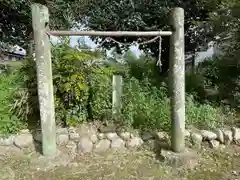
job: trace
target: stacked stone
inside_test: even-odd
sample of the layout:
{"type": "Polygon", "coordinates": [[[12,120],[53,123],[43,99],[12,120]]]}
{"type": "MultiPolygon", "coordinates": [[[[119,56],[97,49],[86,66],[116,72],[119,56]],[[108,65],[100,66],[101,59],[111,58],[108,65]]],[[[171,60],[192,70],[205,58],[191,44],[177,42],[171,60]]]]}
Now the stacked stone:
{"type": "Polygon", "coordinates": [[[191,139],[194,145],[201,145],[203,141],[208,142],[209,142],[209,146],[214,149],[216,149],[220,147],[220,146],[224,147],[224,146],[232,144],[232,143],[237,144],[240,139],[240,129],[235,127],[232,128],[220,129],[213,130],[215,131],[201,130],[197,130],[193,131],[190,133],[191,139]]]}
{"type": "MultiPolygon", "coordinates": [[[[56,138],[58,147],[66,147],[71,153],[78,154],[90,153],[91,152],[97,153],[104,152],[110,149],[121,149],[134,148],[142,146],[145,142],[149,142],[153,140],[160,142],[167,142],[169,145],[170,139],[166,132],[145,132],[141,134],[136,132],[135,133],[129,132],[108,132],[106,133],[98,132],[97,128],[94,125],[85,123],[77,128],[58,128],[56,132],[56,138]]],[[[240,129],[234,127],[230,129],[218,129],[214,131],[202,130],[194,130],[190,131],[186,130],[185,135],[186,139],[190,142],[191,146],[202,146],[203,142],[208,142],[210,147],[214,149],[218,148],[222,145],[229,145],[232,143],[238,144],[240,141],[240,129]]],[[[0,146],[14,146],[20,149],[29,148],[34,147],[35,144],[41,144],[42,139],[40,130],[35,130],[34,132],[30,132],[27,130],[22,130],[19,134],[6,137],[0,137],[0,146]]]]}

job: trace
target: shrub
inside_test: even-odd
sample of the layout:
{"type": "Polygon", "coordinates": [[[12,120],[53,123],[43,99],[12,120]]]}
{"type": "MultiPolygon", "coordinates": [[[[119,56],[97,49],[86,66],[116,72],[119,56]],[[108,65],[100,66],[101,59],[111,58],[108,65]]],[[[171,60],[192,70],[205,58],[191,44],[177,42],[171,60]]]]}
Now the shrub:
{"type": "Polygon", "coordinates": [[[9,74],[1,75],[0,78],[0,94],[1,92],[0,101],[0,134],[14,133],[18,131],[20,129],[25,127],[26,126],[25,122],[23,122],[10,112],[11,106],[14,100],[13,99],[13,95],[15,88],[21,85],[22,81],[22,74],[18,71],[15,71],[11,72],[7,73],[9,74]]]}
{"type": "Polygon", "coordinates": [[[156,129],[154,128],[168,129],[169,123],[169,116],[170,108],[169,110],[168,100],[166,96],[166,92],[167,92],[165,87],[158,89],[154,87],[151,87],[151,84],[144,82],[141,84],[136,78],[132,78],[125,82],[124,83],[124,87],[123,108],[123,112],[122,110],[123,117],[122,119],[124,124],[131,127],[145,129],[156,129]]]}
{"type": "Polygon", "coordinates": [[[199,64],[194,73],[190,72],[186,72],[186,92],[189,94],[193,95],[196,100],[202,103],[209,102],[221,105],[221,101],[223,96],[219,93],[219,78],[220,70],[219,72],[220,58],[218,57],[215,57],[207,59],[199,64]]]}
{"type": "Polygon", "coordinates": [[[212,102],[220,102],[223,100],[227,99],[231,106],[236,108],[240,108],[240,92],[239,94],[240,86],[240,75],[239,60],[237,54],[239,54],[239,50],[237,49],[231,49],[231,46],[229,52],[227,51],[225,55],[219,57],[215,57],[211,59],[209,59],[199,64],[197,74],[203,78],[204,82],[204,89],[208,88],[213,89],[218,93],[213,93],[215,97],[208,97],[208,99],[212,102]]]}
{"type": "Polygon", "coordinates": [[[204,78],[201,74],[196,72],[194,73],[190,72],[186,72],[185,76],[186,86],[186,91],[188,94],[192,94],[196,100],[197,99],[200,100],[200,99],[204,99],[205,97],[205,91],[204,82],[204,78]]]}
{"type": "Polygon", "coordinates": [[[10,73],[10,66],[6,64],[0,64],[0,74],[5,74],[5,75],[10,73]]]}
{"type": "Polygon", "coordinates": [[[90,110],[89,114],[91,119],[99,120],[104,121],[113,119],[112,118],[112,101],[111,103],[112,97],[112,76],[115,70],[107,67],[97,67],[99,68],[94,68],[90,76],[90,91],[89,104],[90,110]]]}
{"type": "Polygon", "coordinates": [[[197,127],[201,129],[211,129],[217,127],[219,127],[225,124],[229,117],[224,111],[225,110],[220,107],[215,107],[212,105],[206,103],[202,104],[201,104],[194,100],[193,96],[189,95],[186,99],[186,125],[189,126],[193,126],[197,127]]]}
{"type": "Polygon", "coordinates": [[[86,121],[87,117],[87,111],[86,107],[88,98],[89,89],[87,79],[87,75],[89,71],[88,65],[84,62],[87,60],[91,60],[93,58],[88,53],[80,52],[76,49],[70,47],[66,44],[56,46],[53,50],[53,79],[55,98],[56,115],[58,122],[64,121],[67,124],[72,125],[77,124],[81,122],[86,121]]]}
{"type": "MultiPolygon", "coordinates": [[[[101,93],[91,93],[95,97],[94,101],[90,102],[90,87],[93,87],[94,91],[98,86],[102,90],[102,86],[105,82],[101,80],[109,78],[103,74],[106,73],[107,68],[102,68],[97,64],[92,62],[99,57],[99,53],[86,50],[80,51],[75,48],[69,47],[69,40],[65,40],[53,48],[52,55],[53,82],[54,88],[55,109],[56,115],[56,120],[58,124],[71,125],[76,125],[88,119],[90,115],[90,111],[92,111],[95,117],[101,114],[99,107],[105,107],[98,103],[104,104],[102,100],[97,100],[96,95],[101,93]]],[[[31,121],[36,124],[40,118],[39,117],[39,110],[37,88],[36,63],[31,59],[27,59],[26,62],[20,70],[24,75],[24,84],[16,90],[14,96],[16,100],[12,109],[12,112],[17,115],[21,119],[31,121]]]]}
{"type": "Polygon", "coordinates": [[[22,79],[23,83],[19,86],[16,87],[13,94],[14,102],[12,105],[11,112],[23,121],[27,122],[29,126],[34,126],[39,125],[39,106],[38,99],[37,84],[36,69],[36,65],[34,61],[30,58],[26,58],[26,59],[23,64],[18,71],[20,72],[22,79]]]}
{"type": "MultiPolygon", "coordinates": [[[[159,89],[148,84],[142,84],[137,80],[135,78],[131,78],[129,82],[125,83],[124,95],[123,112],[123,120],[125,124],[131,127],[145,129],[159,129],[167,131],[170,131],[171,122],[170,109],[170,101],[167,95],[167,88],[163,86],[159,89]]],[[[200,128],[212,128],[217,127],[223,125],[227,121],[228,117],[222,108],[216,107],[209,104],[201,104],[194,100],[193,96],[187,95],[186,98],[186,126],[194,126],[200,128]]]]}
{"type": "Polygon", "coordinates": [[[219,63],[219,59],[218,57],[214,57],[212,58],[206,59],[206,60],[200,63],[199,64],[197,68],[197,72],[196,73],[202,76],[204,81],[204,86],[213,87],[217,85],[218,81],[219,68],[218,67],[219,63]]]}
{"type": "Polygon", "coordinates": [[[219,88],[220,93],[222,98],[225,98],[231,101],[231,105],[238,108],[240,107],[240,92],[239,94],[240,88],[240,68],[239,63],[240,63],[239,59],[238,54],[240,54],[240,50],[239,49],[237,50],[232,50],[234,51],[233,54],[228,54],[224,56],[219,60],[218,67],[218,80],[217,84],[219,88]]]}
{"type": "Polygon", "coordinates": [[[156,59],[146,55],[141,55],[138,59],[127,56],[125,58],[126,64],[128,71],[129,72],[127,72],[130,77],[133,77],[139,80],[139,81],[143,81],[144,79],[148,79],[149,83],[150,83],[154,86],[159,87],[161,87],[162,83],[162,82],[166,82],[166,80],[159,70],[159,67],[156,66],[156,59]]]}
{"type": "MultiPolygon", "coordinates": [[[[123,94],[121,124],[125,126],[143,129],[159,129],[169,131],[171,122],[170,113],[170,102],[168,96],[167,85],[162,81],[153,78],[156,72],[147,67],[153,65],[147,60],[145,65],[141,65],[141,75],[133,68],[134,64],[127,64],[125,69],[117,64],[110,67],[106,65],[97,63],[98,53],[86,50],[82,51],[69,47],[68,42],[54,46],[52,54],[54,94],[55,99],[56,117],[58,124],[71,125],[75,126],[84,121],[91,120],[112,121],[112,75],[116,73],[120,73],[124,75],[123,88],[123,94]]],[[[19,119],[25,120],[34,117],[34,124],[39,117],[35,62],[29,58],[19,72],[23,73],[24,85],[16,91],[15,96],[16,100],[13,111],[19,119]]],[[[187,125],[212,128],[225,122],[226,116],[223,115],[221,108],[216,108],[208,104],[202,104],[198,103],[191,97],[187,96],[186,107],[187,121],[187,125]]],[[[192,79],[188,80],[191,92],[200,90],[204,83],[201,76],[195,75],[192,79]],[[195,81],[198,77],[200,81],[195,81]]]]}
{"type": "Polygon", "coordinates": [[[64,43],[55,47],[53,53],[53,76],[55,98],[56,114],[57,119],[58,118],[59,122],[63,122],[68,125],[76,125],[86,120],[91,119],[103,120],[107,115],[111,114],[108,109],[111,109],[111,102],[109,98],[111,90],[111,75],[114,69],[105,66],[98,62],[99,57],[101,57],[101,53],[88,51],[89,50],[80,51],[74,48],[69,47],[68,43],[64,43]]]}

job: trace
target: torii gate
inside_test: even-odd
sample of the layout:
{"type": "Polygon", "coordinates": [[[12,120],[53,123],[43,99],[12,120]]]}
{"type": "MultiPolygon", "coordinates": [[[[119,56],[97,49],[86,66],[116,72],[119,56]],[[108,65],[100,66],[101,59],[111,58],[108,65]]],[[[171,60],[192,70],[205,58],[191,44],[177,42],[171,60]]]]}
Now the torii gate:
{"type": "Polygon", "coordinates": [[[170,70],[169,74],[170,84],[171,106],[171,117],[172,121],[171,136],[171,147],[174,152],[182,152],[185,148],[185,135],[184,137],[185,129],[185,83],[184,40],[184,10],[181,8],[173,8],[171,14],[171,24],[174,30],[170,31],[143,31],[145,32],[137,31],[138,32],[132,31],[52,31],[48,29],[49,17],[48,9],[46,6],[34,3],[31,7],[32,13],[32,24],[33,28],[35,45],[37,70],[38,92],[39,101],[42,136],[42,143],[43,155],[48,156],[56,156],[56,132],[54,103],[53,84],[52,76],[51,53],[51,48],[49,35],[58,36],[132,36],[170,36],[170,70]]]}

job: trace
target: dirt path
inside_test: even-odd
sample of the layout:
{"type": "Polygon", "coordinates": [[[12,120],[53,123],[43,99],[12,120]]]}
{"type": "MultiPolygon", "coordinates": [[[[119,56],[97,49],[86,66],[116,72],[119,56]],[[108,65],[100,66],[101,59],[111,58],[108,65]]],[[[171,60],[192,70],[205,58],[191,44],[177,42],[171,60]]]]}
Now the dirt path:
{"type": "Polygon", "coordinates": [[[23,155],[18,153],[9,157],[4,157],[0,163],[0,180],[47,180],[124,180],[173,180],[178,179],[187,180],[231,180],[240,179],[240,161],[239,148],[231,146],[227,154],[219,151],[203,153],[201,154],[201,158],[198,165],[192,170],[181,170],[168,166],[155,158],[155,154],[151,151],[147,150],[142,150],[131,152],[112,152],[107,154],[97,155],[90,155],[78,157],[68,165],[65,167],[61,166],[48,169],[43,169],[47,166],[43,165],[40,169],[38,161],[39,155],[35,154],[29,154],[27,153],[23,155]]]}

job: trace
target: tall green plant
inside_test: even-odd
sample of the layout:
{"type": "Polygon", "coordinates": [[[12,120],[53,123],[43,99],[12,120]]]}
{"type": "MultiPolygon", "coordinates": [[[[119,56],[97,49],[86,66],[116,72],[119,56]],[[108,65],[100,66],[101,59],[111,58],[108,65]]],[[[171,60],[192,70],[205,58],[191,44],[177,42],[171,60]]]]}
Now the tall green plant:
{"type": "MultiPolygon", "coordinates": [[[[153,81],[154,76],[151,69],[142,64],[141,68],[143,76],[139,77],[137,73],[128,69],[134,68],[134,64],[126,64],[127,68],[122,69],[122,64],[115,63],[114,66],[105,65],[99,61],[99,53],[93,52],[86,49],[80,50],[69,46],[69,39],[65,39],[63,42],[54,46],[52,53],[54,91],[55,102],[57,122],[66,125],[77,125],[82,122],[88,120],[95,120],[108,121],[112,120],[112,75],[120,71],[124,75],[123,82],[122,116],[120,120],[122,125],[142,129],[160,129],[169,131],[171,122],[170,115],[170,103],[167,90],[167,85],[162,82],[157,82],[157,77],[153,81]]],[[[24,119],[35,116],[39,116],[39,112],[37,96],[36,66],[34,60],[30,60],[20,69],[23,74],[24,84],[20,89],[24,91],[15,91],[19,94],[14,96],[17,100],[13,109],[20,119],[24,119]]],[[[192,99],[187,99],[187,125],[204,126],[211,127],[216,126],[224,122],[225,118],[220,109],[207,104],[198,104],[192,99]],[[219,121],[220,116],[222,119],[219,121]]],[[[148,62],[147,60],[141,62],[148,62]]]]}
{"type": "Polygon", "coordinates": [[[25,127],[25,122],[21,121],[15,115],[11,113],[10,109],[13,102],[14,101],[13,96],[15,88],[21,85],[22,81],[22,75],[19,71],[15,70],[17,71],[9,72],[10,73],[3,75],[3,73],[0,77],[0,94],[1,92],[0,101],[0,134],[14,133],[18,131],[20,129],[25,127]]]}
{"type": "Polygon", "coordinates": [[[38,101],[37,82],[36,69],[36,65],[32,58],[28,57],[20,68],[19,71],[21,74],[23,81],[23,83],[19,86],[17,86],[14,92],[13,96],[14,98],[14,102],[10,111],[14,114],[20,119],[29,123],[30,127],[31,126],[39,125],[39,105],[38,101]]]}
{"type": "Polygon", "coordinates": [[[112,76],[115,71],[115,69],[110,67],[97,67],[99,68],[94,68],[90,76],[90,82],[91,92],[89,101],[90,103],[91,113],[92,119],[104,121],[108,120],[112,120],[112,76]]]}
{"type": "Polygon", "coordinates": [[[168,90],[164,87],[159,89],[153,86],[147,81],[140,82],[136,78],[132,78],[124,82],[123,112],[123,116],[122,120],[125,125],[132,127],[144,129],[163,129],[165,130],[169,128],[170,122],[169,124],[170,109],[169,102],[166,95],[168,90]]]}
{"type": "MultiPolygon", "coordinates": [[[[89,89],[89,75],[91,72],[93,67],[91,62],[99,57],[100,53],[96,52],[92,52],[88,50],[78,50],[77,48],[73,48],[69,46],[69,39],[62,39],[61,43],[57,44],[53,49],[52,54],[52,62],[53,76],[54,92],[56,115],[57,122],[71,125],[79,123],[86,120],[88,116],[87,109],[89,89]]],[[[31,59],[29,59],[26,63],[21,69],[21,71],[24,75],[24,85],[16,91],[15,97],[16,99],[13,111],[19,118],[24,119],[29,119],[33,117],[35,120],[39,120],[39,115],[38,98],[37,89],[36,66],[36,62],[31,59]]]]}

